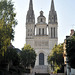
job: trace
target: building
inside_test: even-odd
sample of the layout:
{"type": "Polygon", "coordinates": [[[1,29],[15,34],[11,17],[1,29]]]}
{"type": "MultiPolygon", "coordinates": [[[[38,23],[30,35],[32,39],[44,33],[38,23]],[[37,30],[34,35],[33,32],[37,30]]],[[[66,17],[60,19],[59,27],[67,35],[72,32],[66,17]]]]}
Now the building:
{"type": "Polygon", "coordinates": [[[50,53],[50,52],[54,46],[54,45],[58,43],[58,25],[57,18],[57,14],[54,7],[54,1],[52,0],[51,3],[51,8],[49,12],[48,21],[48,23],[46,23],[46,17],[44,16],[44,12],[42,11],[40,11],[40,15],[37,19],[37,23],[35,23],[35,16],[33,8],[33,4],[32,0],[30,0],[29,7],[26,17],[26,44],[30,44],[32,48],[34,48],[35,51],[37,55],[35,66],[35,72],[39,73],[43,72],[47,73],[45,72],[48,72],[48,65],[47,58],[50,53]]]}
{"type": "Polygon", "coordinates": [[[66,49],[66,40],[70,39],[72,38],[70,37],[72,37],[74,33],[74,29],[71,29],[71,31],[70,36],[66,36],[66,39],[65,38],[63,46],[64,52],[64,75],[75,75],[75,69],[71,68],[69,64],[68,65],[68,61],[66,49]]]}

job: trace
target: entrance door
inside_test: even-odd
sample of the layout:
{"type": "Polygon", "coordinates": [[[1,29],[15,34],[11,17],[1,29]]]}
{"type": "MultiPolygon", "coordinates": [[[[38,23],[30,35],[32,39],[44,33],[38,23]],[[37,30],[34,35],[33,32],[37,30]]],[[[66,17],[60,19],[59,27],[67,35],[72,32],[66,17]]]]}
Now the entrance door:
{"type": "Polygon", "coordinates": [[[44,65],[44,55],[45,54],[41,53],[39,55],[39,65],[44,65]]]}

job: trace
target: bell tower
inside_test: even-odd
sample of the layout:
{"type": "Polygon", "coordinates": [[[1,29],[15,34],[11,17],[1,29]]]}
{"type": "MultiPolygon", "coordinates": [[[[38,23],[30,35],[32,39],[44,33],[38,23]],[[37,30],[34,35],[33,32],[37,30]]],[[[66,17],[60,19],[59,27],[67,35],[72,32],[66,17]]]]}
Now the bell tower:
{"type": "Polygon", "coordinates": [[[58,28],[57,15],[56,11],[55,10],[54,4],[54,0],[52,0],[51,3],[51,8],[49,12],[48,25],[48,33],[50,41],[50,44],[52,48],[51,47],[51,50],[56,43],[57,45],[58,40],[58,36],[57,32],[58,28]],[[53,44],[54,44],[54,45],[53,46],[53,44]]]}
{"type": "Polygon", "coordinates": [[[26,44],[30,44],[33,48],[33,44],[32,43],[34,42],[33,38],[35,34],[35,17],[34,13],[32,0],[30,0],[29,7],[29,9],[26,16],[26,44]]]}

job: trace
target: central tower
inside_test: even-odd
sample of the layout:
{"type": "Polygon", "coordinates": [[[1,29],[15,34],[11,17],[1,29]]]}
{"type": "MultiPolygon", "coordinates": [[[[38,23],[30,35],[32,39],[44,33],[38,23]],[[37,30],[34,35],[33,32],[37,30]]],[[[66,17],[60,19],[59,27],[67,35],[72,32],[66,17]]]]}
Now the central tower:
{"type": "Polygon", "coordinates": [[[57,15],[56,10],[55,12],[54,1],[52,0],[51,3],[51,7],[49,13],[48,19],[48,23],[46,23],[46,17],[44,16],[44,12],[42,11],[40,11],[40,14],[38,18],[37,19],[37,23],[35,23],[35,17],[34,13],[32,0],[30,0],[29,8],[27,13],[26,20],[26,44],[30,44],[32,48],[34,48],[35,51],[37,55],[36,60],[35,67],[34,68],[34,72],[39,73],[48,73],[48,65],[47,58],[55,44],[59,43],[58,42],[58,34],[57,33],[58,29],[56,28],[58,28],[57,15]]]}

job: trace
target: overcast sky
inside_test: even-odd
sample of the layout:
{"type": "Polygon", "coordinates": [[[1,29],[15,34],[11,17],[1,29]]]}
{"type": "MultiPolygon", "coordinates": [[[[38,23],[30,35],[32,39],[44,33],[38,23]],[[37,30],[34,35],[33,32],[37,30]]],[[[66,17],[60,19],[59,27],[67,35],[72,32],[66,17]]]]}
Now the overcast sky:
{"type": "MultiPolygon", "coordinates": [[[[58,43],[63,43],[66,36],[67,35],[71,34],[70,33],[70,30],[73,29],[75,29],[75,0],[54,0],[55,7],[56,13],[57,11],[58,21],[58,43]]],[[[15,37],[13,43],[13,45],[17,48],[21,49],[24,45],[26,42],[25,40],[26,36],[26,31],[25,33],[26,27],[25,29],[26,23],[25,25],[26,21],[26,16],[29,6],[29,1],[31,0],[12,0],[14,3],[15,10],[16,14],[16,18],[18,22],[18,24],[15,28],[15,37]]],[[[36,22],[37,24],[37,18],[39,15],[39,13],[41,10],[44,11],[44,16],[46,17],[46,21],[48,24],[48,17],[51,5],[51,0],[33,0],[33,7],[35,15],[36,22]]]]}

